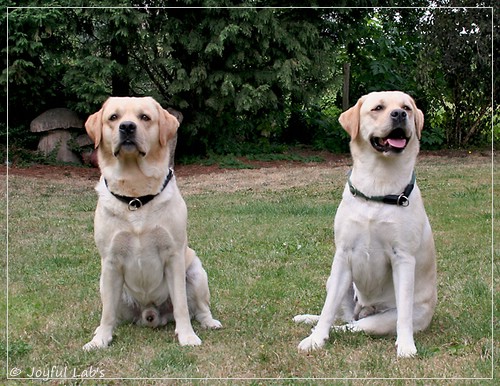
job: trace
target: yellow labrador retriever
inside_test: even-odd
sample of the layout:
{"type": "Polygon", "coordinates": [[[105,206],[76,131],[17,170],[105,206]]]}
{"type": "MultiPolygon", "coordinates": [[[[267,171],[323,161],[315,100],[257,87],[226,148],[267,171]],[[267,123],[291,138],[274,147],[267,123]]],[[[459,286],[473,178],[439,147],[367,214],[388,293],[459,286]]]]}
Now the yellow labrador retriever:
{"type": "Polygon", "coordinates": [[[341,114],[339,121],[351,137],[350,147],[353,160],[353,167],[336,214],[334,226],[336,249],[330,276],[327,283],[327,296],[320,316],[314,315],[299,315],[294,318],[295,322],[317,323],[311,334],[299,344],[299,350],[308,351],[322,347],[328,338],[330,328],[337,319],[342,318],[347,324],[336,327],[337,331],[362,331],[376,335],[396,334],[397,357],[412,357],[417,353],[413,336],[414,332],[425,329],[430,324],[437,300],[436,281],[436,259],[432,232],[415,179],[414,169],[424,117],[411,97],[403,92],[372,92],[360,98],[355,106],[341,114]]]}
{"type": "Polygon", "coordinates": [[[84,346],[85,350],[107,347],[111,341],[114,328],[121,319],[152,327],[161,326],[174,319],[177,327],[175,331],[181,345],[200,345],[201,341],[192,328],[191,317],[196,318],[205,328],[221,328],[220,322],[214,319],[209,308],[209,292],[207,275],[194,251],[187,246],[187,211],[185,203],[178,189],[173,171],[168,167],[171,149],[170,142],[175,139],[179,124],[175,117],[165,110],[152,98],[124,98],[112,97],[107,100],[99,111],[88,118],[84,126],[98,149],[98,158],[102,176],[96,188],[99,197],[94,222],[95,241],[101,257],[100,289],[102,305],[102,315],[100,325],[95,331],[93,339],[84,346]]]}

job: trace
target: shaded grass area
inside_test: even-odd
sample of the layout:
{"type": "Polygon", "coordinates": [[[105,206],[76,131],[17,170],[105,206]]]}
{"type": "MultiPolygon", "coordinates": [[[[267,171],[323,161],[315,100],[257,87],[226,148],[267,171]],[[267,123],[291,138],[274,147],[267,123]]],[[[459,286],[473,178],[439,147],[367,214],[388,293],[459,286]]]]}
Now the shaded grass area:
{"type": "Polygon", "coordinates": [[[227,154],[229,155],[217,155],[213,154],[204,159],[186,157],[179,160],[179,163],[187,165],[195,163],[206,166],[218,165],[220,168],[235,169],[251,169],[256,168],[255,163],[256,162],[291,161],[301,163],[317,163],[324,162],[324,158],[316,154],[300,154],[296,151],[281,151],[283,152],[261,153],[250,153],[243,155],[227,154]]]}
{"type": "MultiPolygon", "coordinates": [[[[491,340],[492,326],[491,289],[498,291],[498,281],[492,282],[491,203],[491,165],[486,157],[470,164],[466,159],[444,159],[419,162],[417,176],[434,232],[438,257],[438,306],[430,329],[415,336],[419,356],[415,359],[396,360],[395,337],[374,338],[361,334],[333,333],[325,349],[309,354],[297,353],[296,345],[309,333],[309,327],[295,324],[290,320],[295,314],[320,311],[324,301],[325,288],[334,250],[332,224],[345,180],[345,169],[332,170],[330,185],[313,180],[309,186],[275,191],[271,187],[252,191],[184,193],[189,210],[190,245],[197,250],[209,275],[213,315],[225,325],[221,331],[208,331],[193,323],[204,344],[198,348],[181,348],[175,340],[173,323],[156,330],[129,325],[118,326],[112,346],[105,350],[88,353],[81,350],[99,323],[101,306],[98,292],[99,260],[93,241],[93,215],[96,199],[90,182],[57,181],[11,176],[9,180],[9,345],[2,339],[2,356],[9,355],[9,369],[19,369],[22,378],[37,370],[66,370],[66,375],[84,377],[95,371],[94,377],[118,378],[295,378],[284,383],[294,384],[300,378],[487,378],[491,376],[493,349],[491,340]]],[[[0,312],[6,313],[6,305],[0,304],[0,312]]],[[[142,380],[140,384],[149,384],[153,381],[142,380]]]]}

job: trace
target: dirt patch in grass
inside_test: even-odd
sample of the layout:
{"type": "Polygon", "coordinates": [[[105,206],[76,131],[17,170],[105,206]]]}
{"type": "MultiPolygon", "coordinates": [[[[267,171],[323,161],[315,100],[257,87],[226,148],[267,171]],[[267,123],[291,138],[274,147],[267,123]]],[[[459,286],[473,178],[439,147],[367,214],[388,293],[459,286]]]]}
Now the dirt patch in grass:
{"type": "MultiPolygon", "coordinates": [[[[320,181],[327,181],[350,167],[352,162],[349,154],[334,154],[327,152],[308,152],[300,156],[314,156],[322,162],[305,162],[285,160],[271,161],[258,161],[239,158],[250,169],[241,169],[223,168],[216,164],[207,166],[198,164],[182,165],[176,165],[175,170],[183,194],[196,194],[225,191],[230,192],[245,190],[278,190],[303,186],[320,181]]],[[[76,185],[92,186],[98,181],[100,174],[99,170],[95,168],[72,166],[33,165],[29,167],[21,167],[13,166],[9,168],[9,174],[53,180],[67,180],[76,185]]],[[[430,165],[439,159],[449,158],[451,162],[462,162],[467,158],[467,163],[484,162],[484,158],[491,158],[491,152],[487,151],[470,152],[466,151],[422,151],[419,156],[419,163],[430,165]]],[[[3,165],[0,169],[0,174],[6,175],[7,168],[3,165]]]]}

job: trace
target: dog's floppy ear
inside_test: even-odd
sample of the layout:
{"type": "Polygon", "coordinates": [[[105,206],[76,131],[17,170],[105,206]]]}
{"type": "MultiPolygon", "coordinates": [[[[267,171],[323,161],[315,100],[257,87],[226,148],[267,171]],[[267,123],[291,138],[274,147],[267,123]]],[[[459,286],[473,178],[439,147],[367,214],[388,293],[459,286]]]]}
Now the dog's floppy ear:
{"type": "Polygon", "coordinates": [[[414,113],[415,126],[417,134],[418,139],[420,140],[421,138],[421,134],[423,129],[424,123],[424,115],[422,111],[416,107],[416,103],[412,98],[412,102],[413,106],[412,106],[414,113]]]}
{"type": "Polygon", "coordinates": [[[99,111],[89,116],[85,124],[86,131],[94,143],[96,149],[98,147],[101,140],[102,134],[102,117],[104,106],[106,102],[105,102],[102,107],[99,111]]]}
{"type": "Polygon", "coordinates": [[[366,96],[364,96],[359,99],[355,105],[341,114],[339,118],[339,121],[342,126],[347,132],[351,136],[351,140],[354,140],[357,136],[359,131],[360,111],[362,105],[364,101],[366,96]]]}
{"type": "Polygon", "coordinates": [[[162,146],[166,146],[169,140],[174,137],[176,133],[179,126],[179,122],[177,118],[171,114],[166,110],[164,110],[158,103],[158,107],[160,115],[159,123],[160,139],[160,143],[162,146]]]}

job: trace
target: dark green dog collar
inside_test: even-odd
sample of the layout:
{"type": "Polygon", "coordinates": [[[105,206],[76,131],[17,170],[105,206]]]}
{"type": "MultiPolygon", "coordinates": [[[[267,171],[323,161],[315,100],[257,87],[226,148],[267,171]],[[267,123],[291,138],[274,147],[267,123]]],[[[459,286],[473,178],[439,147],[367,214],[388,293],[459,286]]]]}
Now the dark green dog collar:
{"type": "Polygon", "coordinates": [[[409,205],[409,197],[415,185],[416,179],[416,175],[414,171],[412,174],[412,178],[410,183],[409,183],[401,194],[390,195],[380,196],[367,196],[355,188],[352,183],[350,177],[351,172],[349,172],[348,183],[350,191],[353,196],[363,198],[368,201],[372,201],[381,202],[387,204],[405,207],[409,205]]]}

